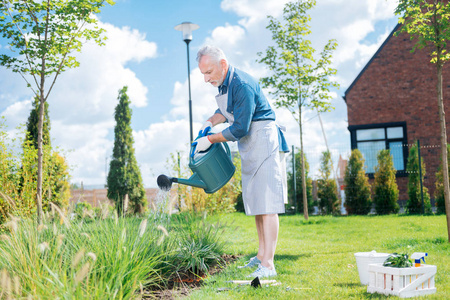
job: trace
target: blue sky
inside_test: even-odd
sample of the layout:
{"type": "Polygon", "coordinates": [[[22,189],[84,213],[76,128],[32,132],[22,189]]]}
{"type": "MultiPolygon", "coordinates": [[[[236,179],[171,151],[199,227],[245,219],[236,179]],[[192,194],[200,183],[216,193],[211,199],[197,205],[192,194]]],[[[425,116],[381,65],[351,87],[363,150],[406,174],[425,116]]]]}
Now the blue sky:
{"type": "MultiPolygon", "coordinates": [[[[136,157],[141,168],[144,184],[148,187],[156,187],[156,177],[162,173],[168,173],[166,161],[170,153],[181,151],[187,154],[189,138],[186,44],[182,41],[181,32],[174,30],[175,25],[188,21],[198,24],[200,28],[193,32],[193,40],[190,45],[191,81],[193,108],[194,134],[214,110],[216,89],[204,83],[195,60],[196,52],[202,45],[213,44],[223,49],[231,64],[258,78],[269,73],[264,66],[256,63],[257,52],[263,51],[272,43],[270,33],[266,28],[268,15],[280,18],[285,0],[195,0],[190,1],[118,0],[114,6],[106,6],[98,17],[100,23],[107,31],[108,41],[103,48],[88,43],[77,57],[81,64],[79,68],[67,71],[58,80],[48,100],[52,125],[51,133],[53,144],[67,151],[66,158],[72,169],[72,182],[80,184],[81,180],[86,185],[100,185],[105,183],[105,173],[112,151],[114,136],[114,109],[117,104],[118,89],[128,84],[133,113],[132,125],[135,142],[136,157]]],[[[333,91],[335,111],[321,114],[329,146],[336,160],[339,154],[346,155],[350,149],[346,107],[342,97],[344,92],[395,26],[398,19],[394,16],[395,0],[320,0],[311,12],[312,42],[318,53],[329,39],[335,38],[339,45],[333,56],[333,66],[339,71],[335,79],[342,85],[339,90],[333,91]]],[[[25,123],[30,112],[32,94],[21,77],[4,68],[0,68],[0,115],[5,117],[11,137],[17,133],[16,126],[25,123]]],[[[306,153],[311,153],[310,163],[314,177],[319,153],[326,149],[319,121],[314,111],[305,111],[304,140],[306,153]]],[[[278,122],[288,127],[287,138],[290,145],[299,146],[299,127],[286,109],[276,109],[278,122]]],[[[7,52],[7,43],[0,39],[0,52],[7,52]]]]}

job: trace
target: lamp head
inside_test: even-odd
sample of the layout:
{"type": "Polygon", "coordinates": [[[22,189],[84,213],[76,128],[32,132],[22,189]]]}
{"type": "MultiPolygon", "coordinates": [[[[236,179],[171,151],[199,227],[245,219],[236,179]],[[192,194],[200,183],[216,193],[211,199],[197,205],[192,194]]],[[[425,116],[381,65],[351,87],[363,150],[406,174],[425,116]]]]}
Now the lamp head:
{"type": "Polygon", "coordinates": [[[199,25],[189,22],[184,22],[174,27],[175,30],[182,31],[183,36],[183,40],[187,43],[190,43],[188,42],[192,41],[192,31],[197,30],[199,27],[199,25]]]}

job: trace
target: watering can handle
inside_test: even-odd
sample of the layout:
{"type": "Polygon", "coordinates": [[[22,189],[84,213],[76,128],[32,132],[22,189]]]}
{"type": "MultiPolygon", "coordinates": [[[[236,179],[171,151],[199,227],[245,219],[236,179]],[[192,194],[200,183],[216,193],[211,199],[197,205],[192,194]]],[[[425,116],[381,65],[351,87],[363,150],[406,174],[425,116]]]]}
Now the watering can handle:
{"type": "MultiPolygon", "coordinates": [[[[230,158],[231,160],[232,156],[231,158],[231,152],[229,147],[227,143],[228,142],[224,142],[220,143],[223,144],[226,152],[227,154],[230,158]]],[[[196,146],[195,146],[191,144],[191,147],[189,157],[190,162],[192,162],[193,161],[194,153],[196,146]]]]}
{"type": "Polygon", "coordinates": [[[232,156],[231,158],[231,152],[229,147],[227,143],[228,142],[224,142],[222,143],[224,146],[225,150],[227,154],[230,158],[231,160],[232,156]]]}
{"type": "Polygon", "coordinates": [[[196,146],[196,145],[191,144],[190,153],[189,152],[189,157],[190,163],[193,159],[194,153],[196,146]]]}

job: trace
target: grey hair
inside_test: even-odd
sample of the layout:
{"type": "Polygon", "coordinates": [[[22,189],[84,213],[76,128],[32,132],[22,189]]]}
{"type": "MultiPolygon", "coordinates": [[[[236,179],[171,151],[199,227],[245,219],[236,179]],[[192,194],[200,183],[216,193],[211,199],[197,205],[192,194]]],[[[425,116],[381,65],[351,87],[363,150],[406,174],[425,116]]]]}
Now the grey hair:
{"type": "Polygon", "coordinates": [[[218,63],[223,59],[227,62],[227,59],[223,51],[219,48],[215,46],[207,45],[205,46],[204,46],[198,51],[197,56],[197,62],[201,62],[200,61],[203,56],[207,56],[211,57],[214,61],[218,63]]]}

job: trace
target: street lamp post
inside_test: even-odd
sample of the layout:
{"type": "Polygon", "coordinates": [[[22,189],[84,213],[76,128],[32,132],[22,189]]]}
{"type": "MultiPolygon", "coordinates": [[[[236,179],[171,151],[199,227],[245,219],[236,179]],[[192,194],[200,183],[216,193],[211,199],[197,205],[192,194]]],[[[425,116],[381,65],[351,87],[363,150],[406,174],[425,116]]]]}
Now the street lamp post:
{"type": "Polygon", "coordinates": [[[192,40],[192,31],[198,29],[199,25],[191,23],[192,22],[184,22],[174,27],[176,28],[173,28],[179,31],[182,31],[183,35],[183,40],[185,41],[187,48],[187,57],[188,77],[189,99],[189,112],[190,134],[190,143],[192,143],[193,139],[192,117],[192,104],[191,95],[190,74],[190,69],[189,48],[189,44],[192,40]]]}

